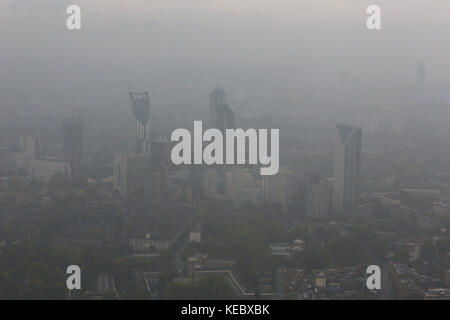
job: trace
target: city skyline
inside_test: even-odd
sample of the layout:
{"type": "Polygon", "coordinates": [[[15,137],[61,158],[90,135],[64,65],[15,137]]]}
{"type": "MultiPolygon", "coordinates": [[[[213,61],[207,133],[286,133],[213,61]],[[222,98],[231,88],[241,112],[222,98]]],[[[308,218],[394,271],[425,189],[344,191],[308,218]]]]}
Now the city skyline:
{"type": "Polygon", "coordinates": [[[7,0],[0,2],[1,39],[0,72],[0,300],[144,300],[150,311],[162,311],[167,318],[201,317],[226,318],[241,315],[280,317],[280,309],[299,316],[293,308],[313,306],[306,301],[353,300],[450,300],[450,69],[449,58],[450,1],[401,0],[367,3],[356,0],[243,0],[129,0],[81,0],[74,4],[67,0],[7,0]]]}

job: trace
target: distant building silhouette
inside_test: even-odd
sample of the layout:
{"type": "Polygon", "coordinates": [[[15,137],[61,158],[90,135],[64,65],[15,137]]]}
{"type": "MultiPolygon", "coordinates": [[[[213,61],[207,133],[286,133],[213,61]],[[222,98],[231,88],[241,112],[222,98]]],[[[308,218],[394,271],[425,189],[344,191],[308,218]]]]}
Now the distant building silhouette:
{"type": "Polygon", "coordinates": [[[223,90],[219,89],[214,89],[210,95],[210,128],[216,128],[223,132],[229,128],[231,129],[235,127],[234,120],[234,114],[233,112],[226,103],[226,96],[223,90]]]}
{"type": "Polygon", "coordinates": [[[29,173],[33,181],[44,183],[50,183],[55,176],[59,175],[65,177],[67,181],[71,180],[75,182],[80,182],[71,178],[71,167],[70,163],[59,159],[58,160],[40,159],[31,159],[29,166],[29,173]]]}
{"type": "Polygon", "coordinates": [[[225,177],[226,189],[226,199],[232,200],[235,207],[243,207],[246,203],[250,203],[256,206],[262,205],[264,201],[264,196],[263,191],[260,184],[254,177],[253,170],[248,168],[242,167],[232,167],[226,171],[225,177]]]}
{"type": "Polygon", "coordinates": [[[205,168],[202,172],[201,176],[202,180],[202,185],[204,194],[209,197],[213,198],[217,198],[219,195],[219,177],[217,173],[217,170],[213,168],[205,168]]]}
{"type": "Polygon", "coordinates": [[[148,153],[150,148],[149,143],[147,136],[147,128],[149,120],[150,107],[149,100],[149,96],[148,92],[139,93],[129,92],[129,94],[131,101],[131,117],[130,132],[129,151],[131,154],[135,154],[148,153]]]}
{"type": "Polygon", "coordinates": [[[64,158],[70,165],[71,174],[70,174],[72,181],[77,184],[82,183],[84,179],[82,156],[83,150],[83,121],[79,114],[77,117],[68,118],[63,120],[63,148],[64,158]]]}
{"type": "Polygon", "coordinates": [[[36,137],[21,137],[20,140],[20,144],[22,148],[22,150],[26,157],[30,159],[37,159],[41,158],[42,146],[42,142],[40,138],[36,137]]]}
{"type": "Polygon", "coordinates": [[[319,219],[323,219],[327,218],[330,214],[332,206],[332,200],[333,178],[321,178],[318,172],[310,174],[307,189],[306,206],[307,216],[311,218],[319,219]]]}
{"type": "Polygon", "coordinates": [[[264,199],[264,204],[272,204],[277,203],[281,204],[283,211],[285,211],[288,209],[288,205],[291,200],[291,196],[293,192],[293,174],[292,170],[282,167],[276,175],[266,176],[262,176],[262,184],[264,199]]]}
{"type": "Polygon", "coordinates": [[[136,196],[143,197],[148,196],[149,198],[151,190],[148,189],[150,185],[149,179],[151,178],[151,160],[149,154],[123,154],[119,153],[115,155],[114,166],[114,189],[119,191],[123,197],[136,196]]]}
{"type": "Polygon", "coordinates": [[[10,163],[9,156],[9,150],[6,148],[0,148],[0,176],[8,174],[10,166],[9,161],[10,163]]]}
{"type": "Polygon", "coordinates": [[[426,70],[424,62],[421,60],[418,65],[417,70],[417,89],[419,93],[423,93],[425,91],[426,87],[426,70]]]}
{"type": "Polygon", "coordinates": [[[360,184],[361,143],[361,128],[344,125],[337,125],[336,137],[334,151],[334,177],[333,200],[333,209],[336,215],[347,215],[351,212],[352,206],[359,200],[360,184]]]}
{"type": "Polygon", "coordinates": [[[161,136],[151,142],[152,175],[151,176],[151,197],[153,202],[159,202],[163,200],[168,188],[168,171],[170,155],[170,144],[166,136],[161,136]]]}

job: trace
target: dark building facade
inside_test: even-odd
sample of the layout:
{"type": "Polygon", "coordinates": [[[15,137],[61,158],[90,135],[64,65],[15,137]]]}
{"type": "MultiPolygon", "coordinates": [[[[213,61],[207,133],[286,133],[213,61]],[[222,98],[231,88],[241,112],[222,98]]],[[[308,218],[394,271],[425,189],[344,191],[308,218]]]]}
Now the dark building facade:
{"type": "Polygon", "coordinates": [[[131,101],[131,110],[132,112],[130,128],[130,132],[129,153],[134,154],[149,153],[150,146],[148,141],[147,132],[147,128],[149,121],[150,109],[149,96],[148,92],[139,93],[129,92],[129,94],[131,101]]]}
{"type": "Polygon", "coordinates": [[[227,129],[234,129],[235,125],[234,113],[233,112],[226,103],[226,96],[224,91],[220,89],[216,89],[211,92],[210,97],[210,128],[214,128],[218,129],[223,132],[227,129]]]}
{"type": "Polygon", "coordinates": [[[75,117],[73,118],[68,118],[63,120],[63,145],[64,157],[66,161],[70,163],[71,173],[71,178],[73,182],[78,184],[84,182],[83,161],[82,156],[83,150],[83,120],[79,117],[75,117]]]}
{"type": "Polygon", "coordinates": [[[354,204],[359,200],[360,188],[361,147],[361,141],[362,133],[361,128],[345,125],[338,125],[336,129],[334,156],[334,168],[333,209],[336,215],[342,215],[347,216],[351,211],[354,204]]]}

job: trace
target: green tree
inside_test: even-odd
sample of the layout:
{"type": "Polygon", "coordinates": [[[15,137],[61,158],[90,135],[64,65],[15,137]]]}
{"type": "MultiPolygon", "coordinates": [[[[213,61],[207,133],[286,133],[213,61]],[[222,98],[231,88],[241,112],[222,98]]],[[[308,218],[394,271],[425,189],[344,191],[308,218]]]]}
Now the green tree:
{"type": "Polygon", "coordinates": [[[314,269],[320,269],[329,267],[332,259],[331,255],[327,249],[316,243],[312,242],[307,245],[305,249],[300,255],[300,260],[303,265],[309,270],[314,269]]]}

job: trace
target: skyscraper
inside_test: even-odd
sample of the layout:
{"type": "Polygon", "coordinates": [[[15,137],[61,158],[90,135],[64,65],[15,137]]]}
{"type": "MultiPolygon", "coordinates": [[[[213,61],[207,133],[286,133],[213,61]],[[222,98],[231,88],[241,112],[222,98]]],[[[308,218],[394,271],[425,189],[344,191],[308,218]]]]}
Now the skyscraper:
{"type": "Polygon", "coordinates": [[[217,172],[217,170],[213,168],[207,168],[202,171],[202,185],[204,194],[209,197],[214,198],[218,196],[219,192],[218,193],[219,178],[217,172]]]}
{"type": "Polygon", "coordinates": [[[421,93],[425,91],[426,85],[426,70],[424,62],[421,60],[418,65],[417,70],[417,89],[419,93],[421,93]]]}
{"type": "Polygon", "coordinates": [[[336,137],[334,148],[334,177],[333,200],[333,209],[336,215],[346,216],[350,214],[352,206],[358,201],[360,189],[360,173],[361,151],[361,128],[344,125],[337,125],[336,137]]]}
{"type": "Polygon", "coordinates": [[[248,168],[242,167],[232,167],[226,171],[225,177],[226,189],[226,199],[232,200],[235,207],[242,207],[247,203],[251,203],[256,206],[262,205],[264,198],[263,192],[260,181],[255,178],[253,170],[248,168]]]}
{"type": "Polygon", "coordinates": [[[307,189],[306,204],[306,208],[307,216],[311,218],[319,219],[323,219],[328,217],[330,213],[332,205],[332,192],[333,178],[321,178],[319,174],[317,173],[310,174],[307,189]]]}
{"type": "Polygon", "coordinates": [[[41,144],[41,139],[36,137],[21,137],[20,140],[20,144],[22,148],[22,150],[26,157],[30,159],[39,159],[41,156],[41,148],[42,142],[41,144]]]}
{"type": "Polygon", "coordinates": [[[168,167],[170,155],[170,144],[165,136],[161,136],[151,142],[152,175],[151,194],[152,201],[157,202],[162,201],[167,190],[168,184],[168,167]]]}
{"type": "Polygon", "coordinates": [[[283,166],[276,175],[266,176],[262,176],[262,186],[264,194],[264,203],[268,204],[275,203],[280,203],[284,211],[286,211],[293,191],[293,172],[283,166]]]}
{"type": "Polygon", "coordinates": [[[149,96],[148,92],[139,93],[129,92],[129,94],[131,101],[131,109],[132,113],[131,118],[130,131],[129,152],[132,154],[149,153],[149,144],[147,134],[147,128],[149,120],[149,96]]]}
{"type": "Polygon", "coordinates": [[[114,183],[113,188],[119,191],[121,195],[125,197],[132,196],[149,197],[150,190],[146,188],[150,186],[149,181],[151,177],[151,160],[149,154],[122,154],[118,153],[115,157],[114,164],[114,183]]]}
{"type": "Polygon", "coordinates": [[[233,112],[226,103],[226,96],[223,90],[219,89],[214,89],[210,95],[210,127],[218,129],[223,132],[227,129],[230,128],[230,129],[234,128],[234,114],[233,112]]]}
{"type": "Polygon", "coordinates": [[[84,178],[83,169],[82,159],[83,131],[83,121],[79,114],[78,117],[67,118],[63,120],[63,143],[64,157],[66,161],[70,163],[71,176],[72,182],[77,184],[82,183],[84,178]]]}
{"type": "Polygon", "coordinates": [[[147,129],[149,120],[149,96],[148,92],[139,93],[129,92],[131,103],[130,140],[129,141],[129,153],[124,154],[120,153],[116,154],[114,162],[114,189],[118,190],[122,196],[126,197],[133,196],[137,196],[147,200],[151,199],[152,189],[152,159],[150,153],[150,147],[151,143],[147,133],[147,129]]]}
{"type": "Polygon", "coordinates": [[[0,176],[8,173],[10,168],[9,161],[9,150],[6,148],[0,148],[0,176]]]}

